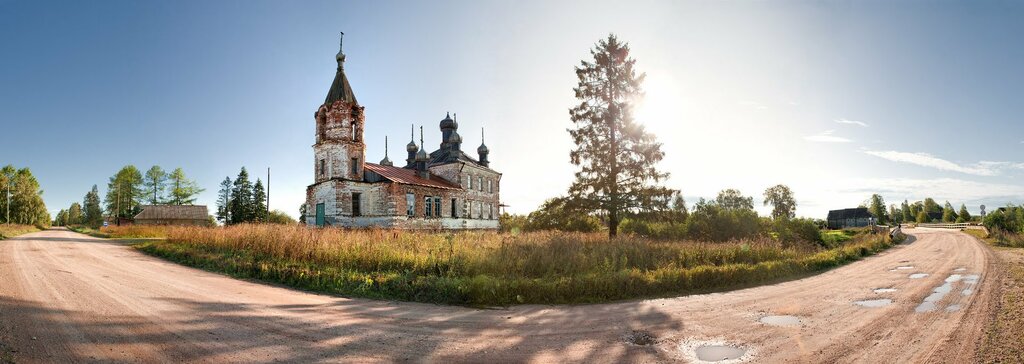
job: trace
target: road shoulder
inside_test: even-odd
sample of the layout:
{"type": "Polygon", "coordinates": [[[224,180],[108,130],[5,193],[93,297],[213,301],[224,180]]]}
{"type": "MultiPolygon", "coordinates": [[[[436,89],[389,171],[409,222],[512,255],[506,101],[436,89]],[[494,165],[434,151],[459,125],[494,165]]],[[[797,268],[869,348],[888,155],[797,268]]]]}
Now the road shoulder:
{"type": "Polygon", "coordinates": [[[989,314],[986,318],[985,332],[978,349],[977,362],[1015,362],[1024,358],[1024,249],[1018,248],[992,247],[995,253],[998,276],[998,281],[993,281],[994,290],[989,305],[989,314]]]}

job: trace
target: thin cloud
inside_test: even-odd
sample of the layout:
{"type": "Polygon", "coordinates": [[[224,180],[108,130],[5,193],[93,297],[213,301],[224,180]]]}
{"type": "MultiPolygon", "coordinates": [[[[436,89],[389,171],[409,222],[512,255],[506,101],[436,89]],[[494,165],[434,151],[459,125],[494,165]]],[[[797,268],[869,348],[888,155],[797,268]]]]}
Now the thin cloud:
{"type": "Polygon", "coordinates": [[[1000,174],[1002,170],[1009,169],[1024,169],[1024,163],[1003,162],[993,161],[981,161],[972,165],[964,165],[933,156],[927,153],[916,153],[893,151],[873,151],[869,150],[864,153],[891,161],[903,163],[907,163],[946,171],[950,171],[979,176],[995,176],[1000,174]]]}
{"type": "Polygon", "coordinates": [[[814,142],[833,143],[848,143],[852,141],[852,140],[842,137],[833,135],[834,130],[828,130],[816,135],[806,136],[803,138],[808,141],[814,142]]]}
{"type": "MultiPolygon", "coordinates": [[[[1007,184],[979,182],[950,178],[926,179],[894,178],[870,178],[868,179],[852,179],[839,188],[838,193],[844,193],[856,196],[861,196],[871,193],[879,193],[893,197],[899,197],[899,200],[907,199],[911,201],[923,199],[925,197],[932,197],[940,201],[947,200],[965,202],[990,201],[997,203],[1002,203],[1014,200],[1024,193],[1024,186],[1007,184]]],[[[891,203],[896,203],[896,201],[887,201],[891,203]]]]}
{"type": "Polygon", "coordinates": [[[835,122],[841,124],[855,125],[863,127],[869,127],[869,124],[866,123],[862,121],[851,120],[845,119],[836,119],[835,122]]]}

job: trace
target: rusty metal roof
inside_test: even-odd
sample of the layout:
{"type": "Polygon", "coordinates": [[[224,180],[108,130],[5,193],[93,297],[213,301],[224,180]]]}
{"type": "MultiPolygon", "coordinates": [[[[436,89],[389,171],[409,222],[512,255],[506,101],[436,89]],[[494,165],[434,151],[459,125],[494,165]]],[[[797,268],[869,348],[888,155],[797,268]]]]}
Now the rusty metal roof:
{"type": "Polygon", "coordinates": [[[364,168],[378,174],[386,179],[396,183],[455,190],[461,189],[461,188],[448,182],[440,177],[435,176],[431,179],[425,179],[418,176],[415,170],[391,166],[385,166],[377,164],[365,163],[364,168]]]}
{"type": "Polygon", "coordinates": [[[142,219],[185,219],[204,220],[208,219],[208,208],[204,205],[144,205],[141,212],[133,218],[137,220],[142,219]]]}

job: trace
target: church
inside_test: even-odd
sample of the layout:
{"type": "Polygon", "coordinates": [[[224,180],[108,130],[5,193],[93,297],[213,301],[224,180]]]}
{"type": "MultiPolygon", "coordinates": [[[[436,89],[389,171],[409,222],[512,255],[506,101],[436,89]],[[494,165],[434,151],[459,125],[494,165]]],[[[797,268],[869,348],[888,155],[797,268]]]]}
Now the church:
{"type": "Polygon", "coordinates": [[[476,159],[463,151],[463,140],[459,133],[457,118],[447,114],[439,123],[441,142],[439,148],[428,154],[423,141],[423,130],[420,126],[419,145],[415,139],[415,128],[406,149],[407,155],[404,165],[396,166],[388,157],[386,136],[384,157],[378,164],[365,161],[365,142],[363,132],[365,124],[365,108],[359,104],[344,72],[345,53],[340,49],[336,56],[337,66],[336,73],[325,100],[315,113],[314,183],[307,187],[306,196],[307,213],[303,218],[308,225],[354,228],[376,227],[406,229],[498,229],[499,195],[501,174],[490,168],[489,150],[483,142],[483,130],[476,159]]]}

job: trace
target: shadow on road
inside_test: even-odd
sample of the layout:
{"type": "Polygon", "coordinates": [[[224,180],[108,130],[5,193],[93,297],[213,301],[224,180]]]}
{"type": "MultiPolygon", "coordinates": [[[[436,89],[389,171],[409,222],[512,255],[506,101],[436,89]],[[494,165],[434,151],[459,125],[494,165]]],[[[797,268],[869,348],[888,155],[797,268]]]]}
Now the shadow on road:
{"type": "Polygon", "coordinates": [[[620,337],[634,328],[655,332],[681,329],[681,323],[658,310],[640,305],[612,305],[563,307],[549,314],[546,306],[516,311],[486,310],[376,301],[339,299],[326,304],[255,305],[172,298],[156,298],[179,312],[160,317],[143,317],[128,313],[104,314],[102,309],[87,312],[45,308],[39,304],[0,295],[0,344],[8,340],[15,360],[40,361],[190,361],[301,362],[381,360],[385,361],[488,362],[530,361],[625,362],[646,359],[668,360],[664,353],[652,347],[629,345],[620,340],[595,341],[592,337],[570,337],[575,333],[587,333],[588,322],[597,318],[622,317],[620,337]],[[574,356],[565,357],[571,347],[574,356]]]}

